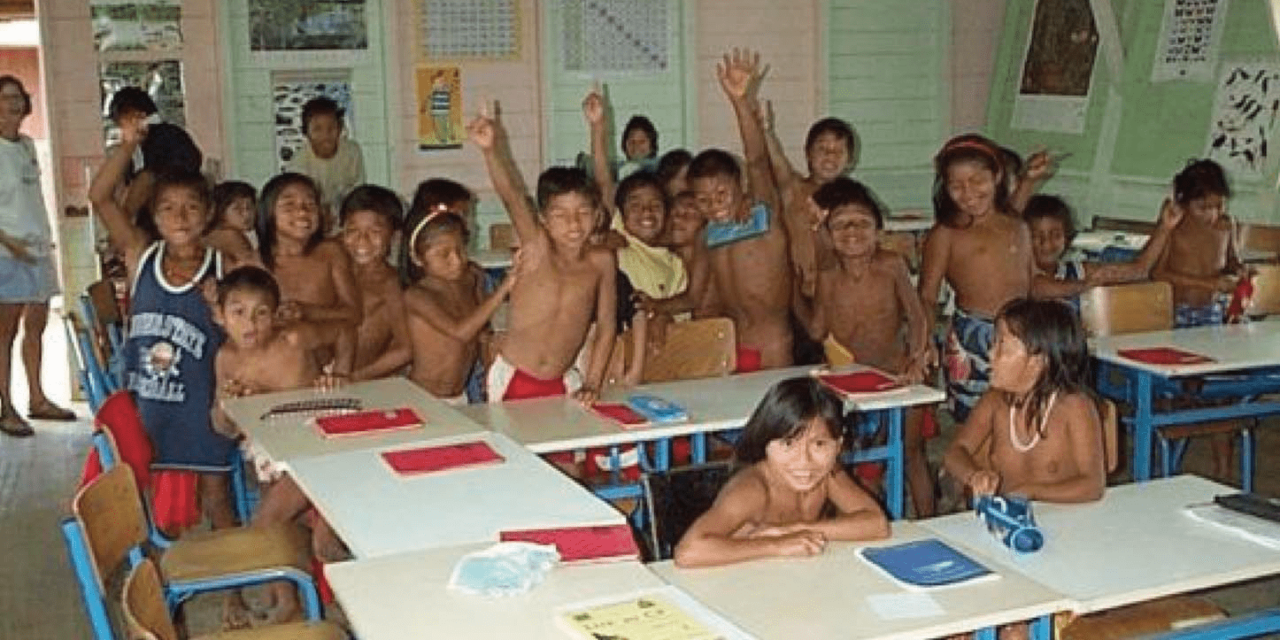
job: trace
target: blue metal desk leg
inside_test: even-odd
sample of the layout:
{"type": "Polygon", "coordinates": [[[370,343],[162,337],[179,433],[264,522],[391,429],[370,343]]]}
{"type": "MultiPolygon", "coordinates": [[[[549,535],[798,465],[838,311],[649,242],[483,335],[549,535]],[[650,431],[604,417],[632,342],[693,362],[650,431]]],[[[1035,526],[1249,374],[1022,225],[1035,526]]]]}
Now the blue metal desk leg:
{"type": "Polygon", "coordinates": [[[1152,374],[1138,370],[1132,370],[1135,377],[1135,387],[1133,391],[1136,397],[1131,398],[1135,411],[1134,422],[1133,479],[1137,482],[1148,481],[1151,476],[1152,454],[1154,434],[1152,406],[1153,402],[1153,385],[1152,374]]]}
{"type": "Polygon", "coordinates": [[[892,519],[899,520],[903,518],[905,513],[904,496],[904,478],[905,472],[903,434],[903,408],[895,408],[887,411],[889,424],[887,443],[890,453],[887,459],[886,488],[887,505],[892,519]]]}

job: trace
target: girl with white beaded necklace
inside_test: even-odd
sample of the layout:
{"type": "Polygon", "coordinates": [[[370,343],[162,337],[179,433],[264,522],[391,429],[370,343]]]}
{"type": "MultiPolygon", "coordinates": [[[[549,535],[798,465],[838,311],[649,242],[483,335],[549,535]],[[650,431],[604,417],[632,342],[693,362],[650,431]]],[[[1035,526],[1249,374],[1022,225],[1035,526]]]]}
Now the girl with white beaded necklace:
{"type": "Polygon", "coordinates": [[[961,481],[974,495],[1013,494],[1050,502],[1086,502],[1101,498],[1105,484],[1105,465],[1101,422],[1093,394],[1088,385],[1089,359],[1084,333],[1076,313],[1060,302],[1017,298],[1006,305],[996,318],[996,336],[991,349],[992,386],[957,433],[943,460],[948,474],[961,481]]]}

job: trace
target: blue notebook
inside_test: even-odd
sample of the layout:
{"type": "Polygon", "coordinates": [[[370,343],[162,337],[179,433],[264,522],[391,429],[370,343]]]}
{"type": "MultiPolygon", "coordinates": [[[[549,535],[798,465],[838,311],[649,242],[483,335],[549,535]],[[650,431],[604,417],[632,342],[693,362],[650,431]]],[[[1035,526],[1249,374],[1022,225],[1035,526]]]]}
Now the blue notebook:
{"type": "Polygon", "coordinates": [[[905,586],[926,588],[957,584],[995,575],[989,569],[937,539],[927,539],[892,546],[860,549],[859,554],[867,561],[905,586]]]}

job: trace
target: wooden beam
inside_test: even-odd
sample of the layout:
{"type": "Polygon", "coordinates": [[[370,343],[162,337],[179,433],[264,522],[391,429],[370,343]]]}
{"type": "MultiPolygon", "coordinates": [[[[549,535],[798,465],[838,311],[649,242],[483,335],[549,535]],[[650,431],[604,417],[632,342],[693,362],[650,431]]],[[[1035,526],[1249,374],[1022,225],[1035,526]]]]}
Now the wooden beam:
{"type": "Polygon", "coordinates": [[[35,0],[0,0],[0,16],[33,16],[35,13],[35,0]]]}

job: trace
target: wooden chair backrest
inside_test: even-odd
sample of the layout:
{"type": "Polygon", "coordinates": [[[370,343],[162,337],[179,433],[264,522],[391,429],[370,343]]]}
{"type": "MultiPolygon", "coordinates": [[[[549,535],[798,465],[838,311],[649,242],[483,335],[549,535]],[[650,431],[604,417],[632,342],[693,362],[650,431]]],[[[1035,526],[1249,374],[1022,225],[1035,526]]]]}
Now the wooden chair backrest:
{"type": "Polygon", "coordinates": [[[490,225],[488,229],[489,237],[489,245],[490,249],[495,251],[508,250],[519,246],[518,238],[516,237],[513,225],[509,223],[498,223],[490,225]]]}
{"type": "Polygon", "coordinates": [[[1255,265],[1254,289],[1251,301],[1246,310],[1246,315],[1253,317],[1280,314],[1280,265],[1255,265]]]}
{"type": "Polygon", "coordinates": [[[733,322],[730,318],[705,318],[683,322],[672,323],[667,327],[664,343],[657,352],[647,354],[642,377],[643,383],[704,378],[728,375],[736,369],[736,334],[733,322]]]}
{"type": "Polygon", "coordinates": [[[1239,246],[1244,249],[1266,252],[1275,255],[1280,253],[1280,227],[1260,224],[1245,224],[1240,227],[1239,246]]]}
{"type": "Polygon", "coordinates": [[[130,640],[178,640],[177,631],[169,614],[165,601],[162,582],[157,568],[152,560],[145,559],[132,569],[127,576],[123,587],[122,608],[130,640]]]}
{"type": "Polygon", "coordinates": [[[1174,323],[1172,290],[1169,283],[1155,281],[1095,287],[1081,294],[1081,318],[1088,333],[1093,336],[1101,336],[1167,329],[1172,328],[1174,323]]]}
{"type": "Polygon", "coordinates": [[[127,464],[118,464],[100,475],[77,493],[73,501],[73,513],[85,536],[87,548],[92,558],[100,587],[105,590],[103,579],[117,569],[132,550],[146,540],[149,532],[132,470],[127,464]]]}
{"type": "Polygon", "coordinates": [[[1102,425],[1106,473],[1112,473],[1117,469],[1120,457],[1119,446],[1119,417],[1118,410],[1114,402],[1108,399],[1100,398],[1098,402],[1098,407],[1102,425]]]}
{"type": "Polygon", "coordinates": [[[1134,220],[1101,216],[1095,215],[1092,220],[1092,230],[1108,230],[1132,233],[1152,234],[1156,227],[1155,223],[1147,221],[1134,220]]]}

